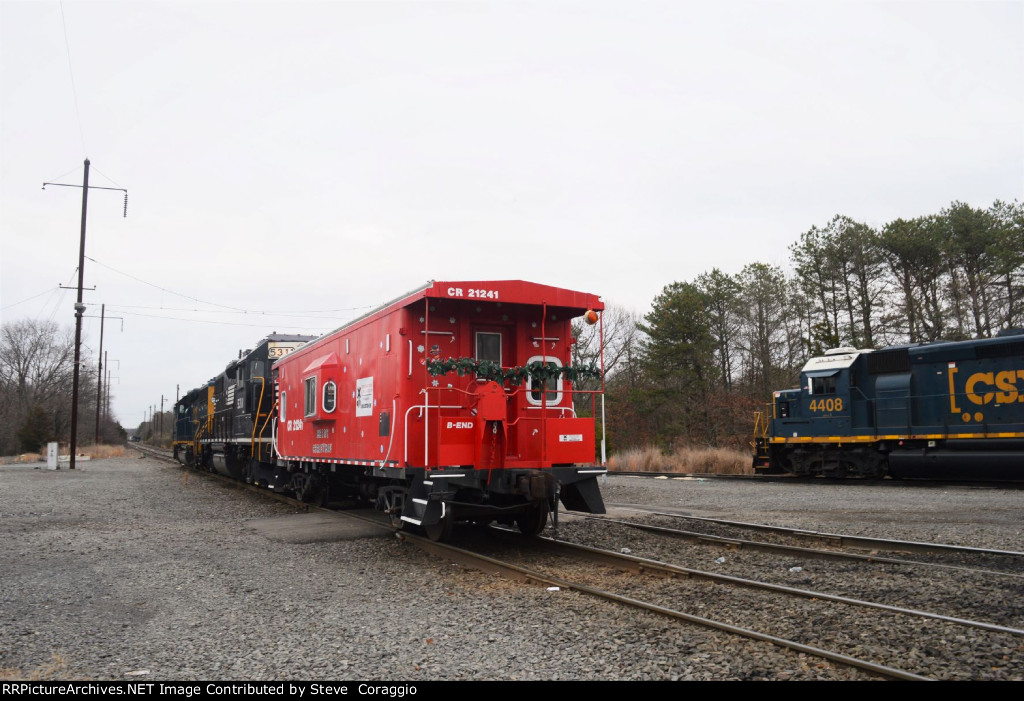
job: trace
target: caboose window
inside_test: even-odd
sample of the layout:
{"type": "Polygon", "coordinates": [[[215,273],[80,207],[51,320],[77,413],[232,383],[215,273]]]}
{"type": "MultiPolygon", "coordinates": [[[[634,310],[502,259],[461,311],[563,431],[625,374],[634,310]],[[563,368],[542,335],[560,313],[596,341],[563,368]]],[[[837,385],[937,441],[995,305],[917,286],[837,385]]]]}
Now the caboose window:
{"type": "MultiPolygon", "coordinates": [[[[562,398],[561,394],[563,387],[563,381],[560,373],[548,379],[546,383],[535,381],[533,377],[528,377],[526,383],[527,399],[530,404],[540,406],[545,403],[549,405],[556,405],[560,403],[562,398]],[[544,397],[544,388],[541,384],[546,384],[546,401],[544,397]]],[[[561,368],[561,363],[556,358],[537,356],[533,356],[527,362],[527,368],[534,362],[540,363],[546,360],[548,365],[557,369],[561,368]]]]}
{"type": "Polygon", "coordinates": [[[287,405],[287,399],[286,392],[282,391],[280,395],[280,420],[282,423],[286,421],[287,405]]]}
{"type": "Polygon", "coordinates": [[[316,414],[316,401],[317,397],[316,386],[316,376],[305,379],[304,384],[305,388],[304,399],[304,416],[308,417],[316,414]]]}
{"type": "Polygon", "coordinates": [[[336,384],[332,381],[324,383],[323,392],[322,406],[325,413],[330,413],[334,411],[336,406],[336,384]]]}
{"type": "Polygon", "coordinates": [[[476,357],[477,361],[489,361],[497,363],[500,366],[502,362],[501,345],[501,333],[491,332],[476,332],[476,357]]]}

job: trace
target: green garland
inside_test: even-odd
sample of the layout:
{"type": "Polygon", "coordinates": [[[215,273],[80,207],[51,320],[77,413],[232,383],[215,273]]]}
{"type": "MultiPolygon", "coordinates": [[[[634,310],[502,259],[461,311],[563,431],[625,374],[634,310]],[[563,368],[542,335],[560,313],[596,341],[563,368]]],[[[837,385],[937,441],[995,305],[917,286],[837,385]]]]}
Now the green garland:
{"type": "Polygon", "coordinates": [[[529,376],[538,384],[544,385],[552,378],[560,376],[574,384],[583,379],[601,379],[601,370],[594,365],[584,366],[559,366],[551,362],[546,364],[536,361],[526,366],[520,366],[503,369],[499,364],[492,361],[479,361],[472,358],[463,357],[458,359],[450,358],[442,360],[426,360],[426,367],[429,374],[436,377],[455,371],[459,376],[472,375],[485,379],[500,382],[509,381],[513,386],[522,384],[529,376]]]}

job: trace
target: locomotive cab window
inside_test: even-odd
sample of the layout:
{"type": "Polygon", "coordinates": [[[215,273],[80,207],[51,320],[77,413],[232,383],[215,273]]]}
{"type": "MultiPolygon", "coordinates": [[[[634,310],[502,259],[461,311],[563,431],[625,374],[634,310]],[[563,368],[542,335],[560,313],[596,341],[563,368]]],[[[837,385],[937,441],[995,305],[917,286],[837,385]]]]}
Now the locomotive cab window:
{"type": "Polygon", "coordinates": [[[336,407],[336,384],[332,381],[327,381],[323,386],[322,408],[325,413],[332,413],[336,407]]]}
{"type": "Polygon", "coordinates": [[[317,404],[316,377],[305,378],[304,385],[305,390],[304,395],[304,416],[308,417],[315,415],[317,404]]]}
{"type": "Polygon", "coordinates": [[[836,383],[838,372],[829,374],[809,377],[809,394],[816,395],[836,394],[837,390],[837,383],[836,383]]]}
{"type": "Polygon", "coordinates": [[[280,422],[286,422],[287,404],[287,399],[286,392],[282,391],[280,395],[280,422]]]}

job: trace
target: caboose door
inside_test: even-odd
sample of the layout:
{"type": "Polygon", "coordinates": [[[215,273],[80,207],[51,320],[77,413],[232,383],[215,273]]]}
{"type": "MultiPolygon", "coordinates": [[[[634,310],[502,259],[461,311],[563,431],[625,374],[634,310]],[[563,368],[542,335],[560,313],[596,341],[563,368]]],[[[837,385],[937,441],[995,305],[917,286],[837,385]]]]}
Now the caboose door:
{"type": "MultiPolygon", "coordinates": [[[[488,361],[496,363],[504,369],[516,366],[515,347],[512,342],[513,334],[513,328],[491,325],[474,325],[472,329],[474,352],[475,359],[479,362],[488,361]]],[[[510,423],[516,420],[516,402],[507,402],[507,419],[510,423]]],[[[506,454],[515,454],[514,437],[514,432],[510,432],[505,445],[506,454]]]]}

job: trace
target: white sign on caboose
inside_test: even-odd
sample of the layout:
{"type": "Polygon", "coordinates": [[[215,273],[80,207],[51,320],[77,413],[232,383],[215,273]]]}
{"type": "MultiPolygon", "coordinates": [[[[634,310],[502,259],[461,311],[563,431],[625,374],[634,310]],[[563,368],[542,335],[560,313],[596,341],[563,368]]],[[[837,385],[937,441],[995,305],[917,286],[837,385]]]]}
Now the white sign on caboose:
{"type": "Polygon", "coordinates": [[[355,414],[357,417],[364,416],[371,416],[373,408],[373,376],[358,379],[356,385],[356,410],[355,414]]]}

